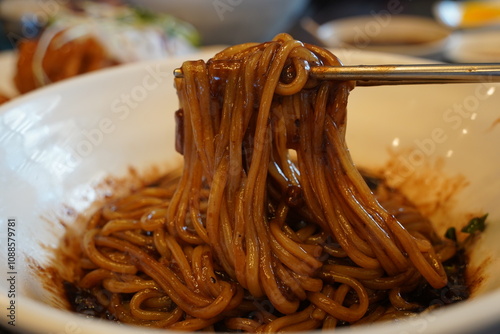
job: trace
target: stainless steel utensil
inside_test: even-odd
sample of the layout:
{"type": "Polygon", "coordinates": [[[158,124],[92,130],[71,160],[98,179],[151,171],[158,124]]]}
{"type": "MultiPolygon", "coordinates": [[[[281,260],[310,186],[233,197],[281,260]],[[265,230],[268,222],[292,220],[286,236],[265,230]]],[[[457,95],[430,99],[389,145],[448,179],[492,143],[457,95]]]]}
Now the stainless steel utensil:
{"type": "MultiPolygon", "coordinates": [[[[358,86],[396,85],[419,84],[471,83],[480,82],[500,82],[500,63],[493,63],[491,64],[443,64],[381,65],[332,66],[323,66],[311,67],[309,75],[314,78],[325,80],[354,80],[358,86]]],[[[174,77],[182,77],[182,70],[178,68],[174,72],[174,77]]]]}

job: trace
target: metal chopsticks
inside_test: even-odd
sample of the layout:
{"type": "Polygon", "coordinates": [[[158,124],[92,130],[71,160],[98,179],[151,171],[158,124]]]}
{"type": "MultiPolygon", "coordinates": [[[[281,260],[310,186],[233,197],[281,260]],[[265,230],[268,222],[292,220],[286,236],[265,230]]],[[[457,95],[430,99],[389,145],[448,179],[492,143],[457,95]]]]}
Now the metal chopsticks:
{"type": "MultiPolygon", "coordinates": [[[[330,67],[325,66],[311,67],[310,72],[310,76],[314,78],[326,80],[355,80],[358,87],[359,86],[396,85],[417,84],[471,83],[478,82],[500,82],[500,63],[494,63],[490,64],[446,64],[378,65],[334,66],[330,67]]],[[[175,77],[182,77],[182,72],[180,68],[173,71],[175,77]]]]}
{"type": "Polygon", "coordinates": [[[328,67],[312,67],[310,75],[315,78],[330,80],[356,80],[358,85],[362,86],[381,85],[421,84],[444,83],[462,83],[485,82],[500,82],[500,64],[427,64],[405,65],[366,65],[350,66],[328,67]]]}

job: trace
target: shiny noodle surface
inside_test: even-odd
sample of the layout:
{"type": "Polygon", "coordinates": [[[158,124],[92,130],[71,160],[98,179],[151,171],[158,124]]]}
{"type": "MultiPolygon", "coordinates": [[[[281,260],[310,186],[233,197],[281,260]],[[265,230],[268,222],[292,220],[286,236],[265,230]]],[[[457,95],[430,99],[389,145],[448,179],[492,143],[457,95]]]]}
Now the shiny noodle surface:
{"type": "Polygon", "coordinates": [[[374,194],[352,162],[345,142],[347,97],[354,85],[350,82],[317,81],[309,78],[308,71],[313,66],[341,66],[340,61],[329,51],[294,40],[283,33],[267,43],[238,45],[223,50],[208,61],[187,61],[182,66],[183,78],[175,79],[180,105],[177,117],[177,150],[185,156],[181,173],[168,176],[158,184],[107,204],[91,219],[82,243],[81,277],[75,284],[91,293],[113,318],[126,323],[182,330],[238,330],[252,332],[297,331],[376,321],[422,311],[422,305],[406,300],[406,296],[425,282],[435,289],[445,287],[447,279],[442,263],[455,254],[455,244],[437,238],[429,221],[423,217],[400,195],[382,187],[374,194]]]}

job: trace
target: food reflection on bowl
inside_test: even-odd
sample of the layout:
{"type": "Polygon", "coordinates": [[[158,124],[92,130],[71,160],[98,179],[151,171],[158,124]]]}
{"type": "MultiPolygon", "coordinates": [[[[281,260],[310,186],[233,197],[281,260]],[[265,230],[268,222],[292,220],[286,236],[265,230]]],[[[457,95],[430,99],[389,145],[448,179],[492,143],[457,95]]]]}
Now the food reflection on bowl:
{"type": "MultiPolygon", "coordinates": [[[[68,226],[73,226],[83,218],[89,217],[95,208],[95,203],[110,195],[110,191],[126,191],[137,186],[137,180],[165,173],[178,157],[174,150],[174,136],[173,111],[178,108],[175,93],[171,86],[171,72],[180,62],[165,61],[134,65],[106,71],[41,90],[4,106],[1,121],[3,159],[0,165],[9,194],[23,194],[9,197],[5,207],[0,208],[3,217],[15,216],[16,222],[31,222],[30,226],[18,223],[19,247],[19,277],[24,277],[19,286],[19,326],[26,326],[26,330],[52,332],[63,329],[69,322],[86,332],[129,333],[137,329],[84,320],[71,314],[44,307],[43,303],[57,302],[58,298],[42,287],[32,264],[44,266],[50,264],[51,248],[57,246],[68,226]],[[39,308],[46,321],[33,324],[20,317],[39,308]],[[94,97],[74,104],[82,90],[94,97]],[[108,87],[104,92],[98,87],[108,87]],[[136,172],[130,174],[129,166],[136,172]],[[129,181],[117,182],[121,178],[129,181]]],[[[468,182],[468,187],[443,202],[459,226],[469,213],[488,212],[492,223],[481,237],[471,258],[471,271],[483,266],[480,275],[482,283],[475,288],[475,299],[419,318],[419,325],[412,321],[358,328],[360,333],[420,332],[422,322],[429,331],[436,333],[471,329],[497,321],[495,305],[499,298],[495,254],[500,254],[497,241],[499,212],[496,203],[499,186],[496,176],[499,156],[495,146],[497,135],[495,110],[498,100],[496,85],[479,85],[359,88],[350,96],[348,142],[356,165],[379,169],[389,161],[388,147],[403,153],[409,148],[413,149],[404,164],[417,169],[435,161],[443,167],[435,178],[417,178],[421,182],[440,181],[437,176],[463,174],[468,182]],[[458,102],[463,109],[453,109],[458,102]],[[476,160],[484,161],[477,167],[476,160]],[[442,134],[435,136],[436,129],[442,134]]],[[[348,64],[416,61],[400,57],[344,51],[336,53],[348,64]]],[[[427,192],[424,197],[414,194],[415,199],[430,201],[427,192]]],[[[432,194],[439,198],[439,188],[432,194]]],[[[7,300],[2,293],[2,307],[7,300]]],[[[202,59],[212,55],[198,55],[202,59]]]]}

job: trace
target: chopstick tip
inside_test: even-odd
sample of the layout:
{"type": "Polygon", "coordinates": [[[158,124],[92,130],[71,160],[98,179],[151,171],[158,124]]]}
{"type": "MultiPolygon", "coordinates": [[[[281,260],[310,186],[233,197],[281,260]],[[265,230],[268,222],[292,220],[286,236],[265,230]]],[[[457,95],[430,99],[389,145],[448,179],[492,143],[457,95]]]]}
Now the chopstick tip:
{"type": "Polygon", "coordinates": [[[184,76],[181,68],[176,68],[175,70],[174,68],[173,74],[175,78],[183,78],[184,76]]]}

